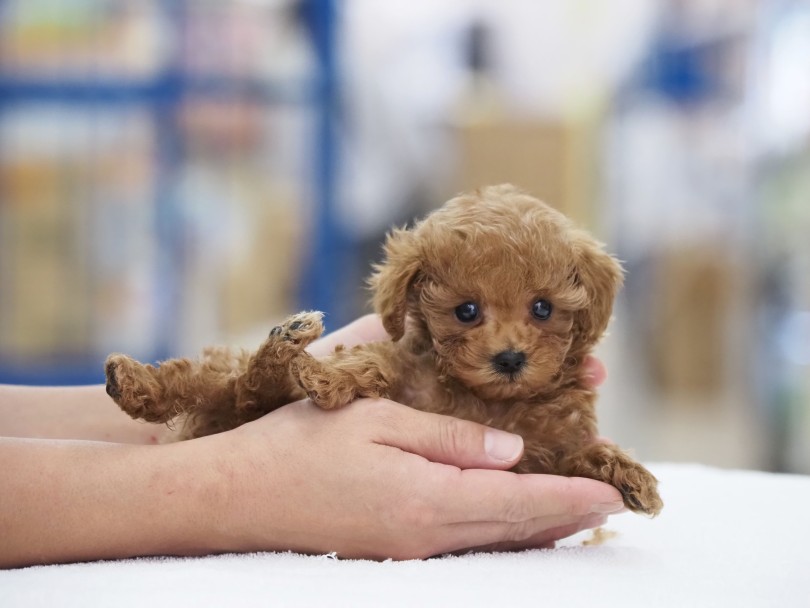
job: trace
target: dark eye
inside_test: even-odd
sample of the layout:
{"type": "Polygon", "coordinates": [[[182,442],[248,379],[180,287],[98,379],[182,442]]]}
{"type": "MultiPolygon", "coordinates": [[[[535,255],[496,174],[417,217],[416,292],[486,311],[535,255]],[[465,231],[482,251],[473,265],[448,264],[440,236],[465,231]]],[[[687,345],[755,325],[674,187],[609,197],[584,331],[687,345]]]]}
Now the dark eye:
{"type": "Polygon", "coordinates": [[[466,302],[455,308],[455,315],[461,322],[469,323],[477,319],[479,315],[478,305],[473,302],[466,302]]]}
{"type": "Polygon", "coordinates": [[[532,313],[535,318],[539,320],[547,320],[550,318],[553,308],[551,303],[546,300],[540,299],[534,303],[532,309],[532,313]]]}

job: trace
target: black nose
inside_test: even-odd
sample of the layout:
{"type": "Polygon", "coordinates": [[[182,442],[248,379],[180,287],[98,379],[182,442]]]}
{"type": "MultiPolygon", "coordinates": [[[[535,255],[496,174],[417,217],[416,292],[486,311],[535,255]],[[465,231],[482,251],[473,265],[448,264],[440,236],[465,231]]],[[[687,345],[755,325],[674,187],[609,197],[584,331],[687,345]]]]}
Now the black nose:
{"type": "Polygon", "coordinates": [[[505,374],[513,374],[519,371],[524,366],[526,359],[525,353],[515,351],[504,351],[494,356],[492,360],[493,366],[497,372],[505,374]]]}

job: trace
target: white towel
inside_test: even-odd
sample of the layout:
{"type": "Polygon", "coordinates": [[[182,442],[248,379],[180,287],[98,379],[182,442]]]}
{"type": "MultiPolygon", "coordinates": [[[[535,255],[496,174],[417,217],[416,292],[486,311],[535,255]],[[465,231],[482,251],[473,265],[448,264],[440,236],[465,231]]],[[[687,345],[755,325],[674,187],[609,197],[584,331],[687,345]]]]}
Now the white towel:
{"type": "Polygon", "coordinates": [[[612,518],[606,528],[618,534],[598,547],[580,545],[590,534],[583,533],[559,543],[559,548],[506,554],[477,554],[420,561],[378,563],[283,553],[266,553],[195,558],[141,559],[29,568],[0,572],[0,607],[10,607],[177,606],[326,606],[330,607],[395,606],[589,606],[653,607],[658,606],[810,607],[810,477],[721,470],[694,465],[649,465],[660,480],[665,509],[656,520],[627,513],[612,518]]]}

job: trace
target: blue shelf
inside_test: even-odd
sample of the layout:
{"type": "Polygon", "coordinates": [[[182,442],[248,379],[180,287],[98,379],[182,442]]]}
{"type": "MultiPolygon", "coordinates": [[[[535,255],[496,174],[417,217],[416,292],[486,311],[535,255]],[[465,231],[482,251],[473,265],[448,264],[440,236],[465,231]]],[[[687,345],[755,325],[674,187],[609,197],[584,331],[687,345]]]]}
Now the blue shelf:
{"type": "Polygon", "coordinates": [[[130,105],[150,105],[179,102],[185,97],[249,98],[266,103],[313,104],[318,98],[318,87],[313,83],[272,83],[216,78],[192,78],[170,74],[162,75],[154,79],[143,82],[105,79],[94,81],[68,80],[64,81],[38,80],[8,76],[0,73],[0,107],[28,103],[55,103],[67,105],[100,105],[107,106],[130,105]]]}
{"type": "Polygon", "coordinates": [[[103,384],[105,380],[103,368],[103,360],[96,362],[83,360],[79,362],[67,362],[63,363],[55,362],[43,364],[18,365],[0,364],[0,384],[54,386],[103,384]]]}
{"type": "Polygon", "coordinates": [[[320,87],[316,102],[318,116],[315,157],[315,197],[317,205],[317,212],[312,229],[312,245],[305,263],[299,298],[301,308],[325,312],[329,330],[336,329],[351,320],[348,303],[343,301],[341,267],[352,244],[337,218],[338,164],[338,129],[340,105],[337,64],[335,53],[337,47],[336,10],[336,0],[310,0],[302,4],[302,16],[309,29],[319,67],[320,87]]]}
{"type": "MultiPolygon", "coordinates": [[[[152,112],[159,133],[158,154],[159,171],[156,186],[156,231],[163,262],[154,272],[163,286],[158,333],[163,341],[155,346],[155,353],[171,353],[171,335],[179,312],[176,293],[173,286],[177,285],[178,255],[170,226],[177,213],[172,194],[172,174],[182,160],[183,146],[175,105],[186,97],[248,98],[267,103],[308,105],[318,114],[314,145],[313,190],[316,213],[313,227],[311,255],[305,266],[298,307],[322,310],[328,314],[333,327],[348,320],[339,295],[340,278],[339,261],[347,249],[347,241],[336,219],[337,143],[338,82],[335,56],[336,0],[303,0],[298,9],[309,34],[317,60],[317,73],[296,82],[269,82],[254,80],[198,77],[173,67],[143,81],[104,78],[99,80],[32,78],[0,73],[0,112],[17,105],[33,103],[110,107],[132,106],[145,108],[152,112]]],[[[0,362],[0,383],[63,385],[103,382],[102,361],[89,356],[81,361],[56,359],[49,363],[26,365],[0,362]]],[[[163,6],[178,31],[183,27],[188,0],[165,0],[163,6]]]]}

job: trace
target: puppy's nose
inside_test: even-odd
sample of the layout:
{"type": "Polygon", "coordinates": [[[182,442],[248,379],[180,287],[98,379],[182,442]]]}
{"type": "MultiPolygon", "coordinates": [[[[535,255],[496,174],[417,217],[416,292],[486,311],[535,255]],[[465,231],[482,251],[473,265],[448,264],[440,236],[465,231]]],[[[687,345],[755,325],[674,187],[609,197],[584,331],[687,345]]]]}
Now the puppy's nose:
{"type": "Polygon", "coordinates": [[[519,371],[524,366],[526,359],[524,352],[518,352],[510,350],[499,353],[493,357],[492,362],[493,366],[497,372],[505,374],[513,374],[519,371]]]}

